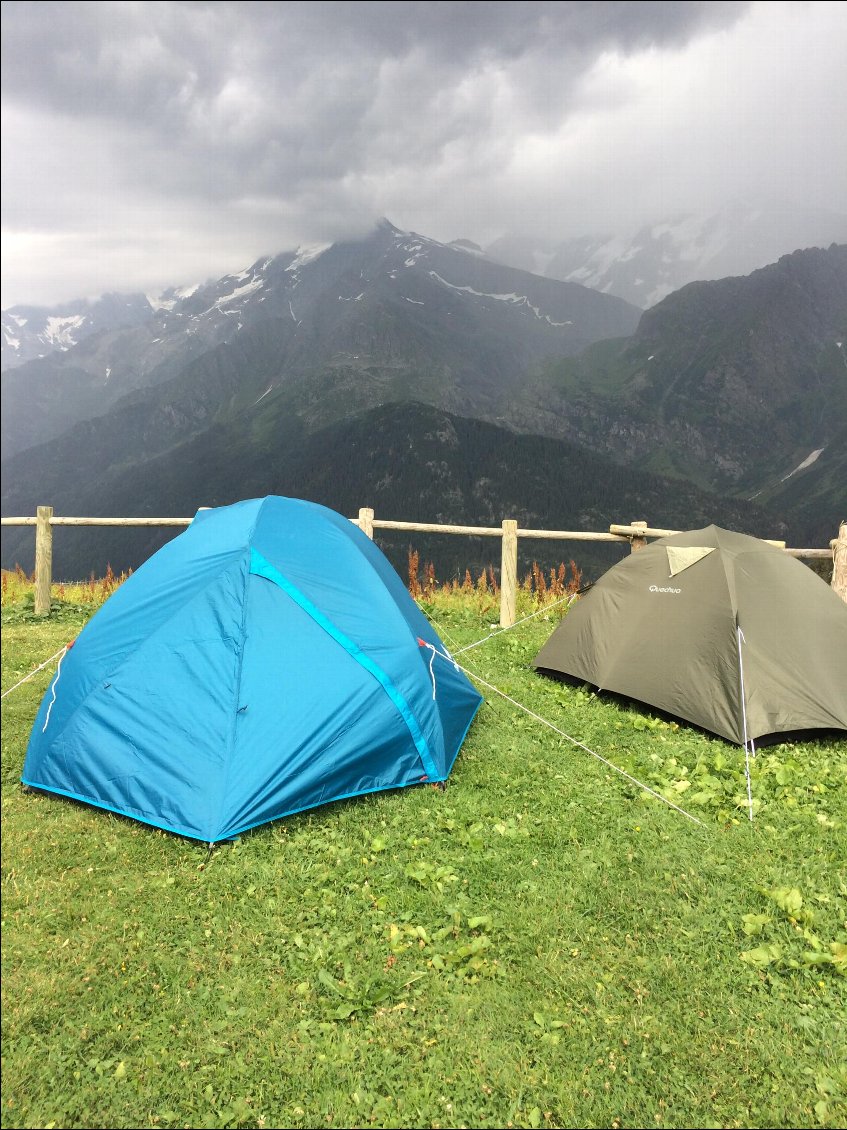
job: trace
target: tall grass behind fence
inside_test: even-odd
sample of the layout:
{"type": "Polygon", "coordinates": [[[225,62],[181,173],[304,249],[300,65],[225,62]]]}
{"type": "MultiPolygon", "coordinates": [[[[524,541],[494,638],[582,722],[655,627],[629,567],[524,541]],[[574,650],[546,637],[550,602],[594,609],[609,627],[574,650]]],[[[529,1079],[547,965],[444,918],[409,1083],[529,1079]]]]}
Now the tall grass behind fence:
{"type": "MultiPolygon", "coordinates": [[[[427,561],[421,565],[419,551],[409,548],[407,579],[409,593],[417,600],[430,601],[440,596],[460,595],[477,597],[480,609],[485,612],[492,612],[499,602],[501,591],[496,570],[491,564],[475,575],[467,568],[462,579],[437,580],[434,563],[427,561]]],[[[583,573],[572,559],[548,570],[541,568],[536,561],[519,582],[519,597],[522,608],[537,608],[560,601],[580,590],[583,573]]],[[[115,573],[108,564],[105,573],[98,579],[92,572],[86,580],[78,582],[56,582],[51,585],[50,609],[69,608],[97,609],[132,575],[132,570],[115,573]]],[[[0,576],[0,602],[5,610],[16,608],[24,614],[34,614],[36,581],[35,572],[28,574],[19,566],[12,570],[3,570],[0,576]]]]}
{"type": "MultiPolygon", "coordinates": [[[[679,531],[649,527],[647,521],[634,521],[628,524],[610,524],[609,532],[549,531],[519,528],[515,519],[504,519],[499,527],[479,527],[376,519],[372,508],[360,508],[357,519],[350,519],[372,540],[375,529],[498,538],[501,544],[501,560],[499,576],[500,596],[500,625],[505,628],[515,623],[518,582],[518,538],[623,543],[628,544],[633,553],[648,545],[648,538],[661,538],[679,531]]],[[[34,607],[36,615],[46,615],[50,610],[52,586],[53,527],[57,525],[128,526],[189,526],[192,518],[67,518],[54,516],[52,506],[39,506],[35,518],[2,518],[2,525],[32,525],[36,526],[34,607]]],[[[842,522],[838,534],[827,549],[788,549],[782,541],[769,542],[794,556],[809,559],[825,559],[832,563],[832,586],[841,598],[847,602],[847,522],[842,522]]],[[[493,567],[489,567],[487,584],[495,580],[493,567]]],[[[424,588],[434,583],[434,577],[424,577],[424,588]]],[[[410,588],[421,583],[410,576],[410,588]]]]}

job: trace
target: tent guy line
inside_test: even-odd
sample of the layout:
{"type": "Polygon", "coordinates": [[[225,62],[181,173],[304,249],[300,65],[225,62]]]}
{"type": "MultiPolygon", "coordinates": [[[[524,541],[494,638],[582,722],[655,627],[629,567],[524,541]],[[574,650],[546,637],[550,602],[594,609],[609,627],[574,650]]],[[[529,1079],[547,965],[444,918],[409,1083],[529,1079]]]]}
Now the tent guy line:
{"type": "MultiPolygon", "coordinates": [[[[504,632],[510,631],[542,613],[547,611],[566,601],[569,607],[580,593],[573,593],[539,609],[511,625],[491,633],[487,636],[452,653],[440,652],[428,645],[432,651],[432,658],[438,655],[447,660],[468,676],[486,688],[493,691],[524,712],[583,750],[640,788],[682,814],[695,823],[705,828],[705,824],[697,818],[587,746],[505,693],[473,671],[456,662],[455,657],[483,644],[504,632]]],[[[442,635],[446,632],[431,620],[435,629],[442,635]]]]}
{"type": "Polygon", "coordinates": [[[10,687],[0,695],[0,699],[7,697],[10,693],[26,683],[47,666],[56,659],[64,654],[68,649],[68,644],[59,649],[59,650],[12,686],[10,687]]]}
{"type": "MultiPolygon", "coordinates": [[[[485,643],[505,632],[510,631],[518,627],[537,616],[549,611],[566,601],[568,606],[581,594],[578,592],[570,594],[540,608],[517,621],[513,624],[489,633],[489,635],[459,649],[455,654],[460,655],[485,643]]],[[[439,632],[438,627],[431,621],[439,632]]]]}
{"type": "Polygon", "coordinates": [[[446,660],[480,685],[500,696],[538,722],[549,728],[572,744],[582,749],[603,764],[641,789],[683,815],[704,829],[706,826],[702,821],[613,763],[607,758],[593,750],[584,743],[574,738],[542,716],[507,694],[475,672],[459,664],[447,653],[438,651],[433,648],[433,652],[446,660]]]}

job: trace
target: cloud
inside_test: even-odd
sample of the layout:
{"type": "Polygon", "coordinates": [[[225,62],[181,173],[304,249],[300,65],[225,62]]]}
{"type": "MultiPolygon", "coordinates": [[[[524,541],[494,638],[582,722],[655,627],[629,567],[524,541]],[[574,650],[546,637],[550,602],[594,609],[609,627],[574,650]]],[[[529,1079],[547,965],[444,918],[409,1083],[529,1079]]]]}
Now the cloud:
{"type": "Polygon", "coordinates": [[[843,4],[647,3],[98,3],[11,3],[3,5],[4,232],[13,239],[4,258],[4,301],[48,301],[102,291],[101,277],[125,288],[175,283],[243,267],[250,259],[306,241],[360,233],[381,214],[439,239],[465,235],[482,241],[533,221],[555,233],[590,230],[606,218],[641,215],[698,194],[690,169],[704,170],[685,125],[689,121],[714,162],[706,178],[717,187],[754,184],[778,150],[782,166],[790,162],[805,133],[806,155],[825,162],[826,195],[844,143],[831,136],[829,149],[815,141],[823,75],[842,88],[831,39],[846,15],[843,4]],[[795,76],[772,87],[774,62],[758,55],[756,36],[782,62],[803,28],[827,31],[813,64],[797,52],[791,59],[795,76]],[[44,276],[52,239],[57,256],[89,244],[76,272],[72,261],[44,276]],[[733,120],[758,128],[772,141],[741,145],[733,120]],[[41,249],[27,262],[27,236],[41,249]]]}

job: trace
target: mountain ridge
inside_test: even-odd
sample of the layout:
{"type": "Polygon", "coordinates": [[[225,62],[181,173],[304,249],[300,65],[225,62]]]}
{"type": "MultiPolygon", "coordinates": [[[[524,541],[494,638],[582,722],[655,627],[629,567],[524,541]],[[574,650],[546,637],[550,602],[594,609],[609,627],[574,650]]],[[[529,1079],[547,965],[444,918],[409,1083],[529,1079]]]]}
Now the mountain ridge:
{"type": "MultiPolygon", "coordinates": [[[[833,441],[847,414],[847,246],[835,245],[828,249],[799,251],[742,278],[688,284],[645,313],[632,336],[596,344],[575,358],[554,362],[535,391],[534,407],[547,413],[544,433],[558,435],[622,462],[689,480],[718,493],[750,498],[762,490],[773,504],[782,493],[772,483],[791,473],[818,448],[825,453],[798,476],[812,478],[841,458],[833,441]]],[[[829,505],[838,505],[837,493],[828,492],[829,505]]]]}
{"type": "MultiPolygon", "coordinates": [[[[406,405],[408,419],[430,430],[420,405],[466,424],[444,423],[485,463],[476,435],[516,451],[515,490],[499,492],[538,527],[550,526],[561,509],[556,489],[591,495],[580,459],[652,522],[679,523],[657,512],[695,490],[708,499],[709,520],[756,523],[774,537],[782,530],[800,544],[827,544],[841,515],[839,424],[847,415],[843,346],[847,339],[847,246],[797,252],[748,276],[688,285],[645,313],[576,284],[558,283],[493,264],[475,248],[443,245],[385,223],[366,240],[270,256],[185,296],[145,325],[96,334],[62,355],[21,366],[3,375],[3,513],[26,514],[45,502],[68,514],[162,516],[209,504],[210,483],[230,483],[214,497],[322,490],[321,501],[347,498],[340,466],[351,465],[346,442],[390,462],[390,451],[367,443],[349,421],[366,419],[409,432],[389,408],[406,405]],[[530,501],[535,477],[527,452],[546,464],[551,483],[546,512],[530,501]],[[639,482],[644,505],[628,489],[639,482]],[[569,480],[557,486],[555,467],[569,480]]],[[[475,495],[456,491],[458,453],[433,460],[447,467],[443,489],[476,513],[475,495]]],[[[366,505],[384,477],[376,466],[349,476],[359,486],[355,506],[366,505]]],[[[397,472],[409,492],[405,517],[424,494],[397,472]]],[[[4,563],[24,543],[4,536],[4,563]]],[[[454,508],[448,521],[466,524],[481,521],[454,508]]],[[[574,498],[577,518],[600,520],[574,498]]],[[[425,439],[406,435],[406,450],[417,451],[425,439]]],[[[622,518],[617,504],[602,525],[622,518]]]]}
{"type": "MultiPolygon", "coordinates": [[[[66,427],[107,410],[123,397],[173,381],[203,357],[214,358],[215,351],[256,334],[268,357],[262,367],[272,388],[304,380],[317,370],[361,372],[363,382],[378,375],[388,397],[407,396],[406,385],[415,384],[418,400],[430,398],[451,410],[495,417],[520,373],[547,357],[573,353],[609,334],[634,330],[639,314],[622,300],[602,297],[576,284],[542,279],[492,262],[471,252],[399,230],[385,220],[367,239],[299,253],[287,252],[258,260],[250,268],[201,287],[141,325],[92,335],[73,349],[4,372],[2,383],[2,440],[6,457],[60,434],[66,427]]],[[[262,395],[248,379],[244,395],[262,395]]]]}
{"type": "MultiPolygon", "coordinates": [[[[706,525],[713,521],[769,537],[784,536],[784,527],[763,508],[742,500],[724,500],[684,483],[669,493],[667,479],[621,466],[563,441],[513,432],[488,422],[460,417],[419,402],[394,402],[359,412],[316,431],[303,430],[295,419],[284,419],[272,433],[256,436],[249,415],[213,423],[206,431],[152,454],[142,462],[120,463],[120,443],[105,430],[89,433],[90,421],[78,426],[85,434],[73,436],[74,446],[86,454],[78,469],[83,489],[63,476],[61,456],[38,488],[23,487],[6,500],[20,513],[31,513],[47,495],[58,514],[73,507],[89,516],[191,516],[199,505],[216,506],[273,493],[308,498],[351,516],[362,506],[372,506],[382,518],[445,524],[499,525],[505,517],[515,518],[525,528],[608,530],[609,524],[638,514],[661,526],[706,525]]],[[[85,575],[108,560],[116,571],[133,566],[175,534],[173,530],[86,530],[60,528],[54,546],[56,575],[85,575]]],[[[441,574],[491,562],[491,547],[458,540],[403,534],[396,538],[380,535],[401,574],[409,543],[436,562],[441,574]]],[[[4,563],[31,566],[32,532],[4,530],[4,563]]],[[[524,562],[535,556],[561,559],[563,549],[556,543],[522,548],[524,562]]],[[[580,564],[610,561],[596,546],[579,545],[580,564]]],[[[32,483],[34,467],[26,464],[21,483],[32,483]]],[[[25,458],[30,461],[47,452],[32,451],[25,458]]]]}

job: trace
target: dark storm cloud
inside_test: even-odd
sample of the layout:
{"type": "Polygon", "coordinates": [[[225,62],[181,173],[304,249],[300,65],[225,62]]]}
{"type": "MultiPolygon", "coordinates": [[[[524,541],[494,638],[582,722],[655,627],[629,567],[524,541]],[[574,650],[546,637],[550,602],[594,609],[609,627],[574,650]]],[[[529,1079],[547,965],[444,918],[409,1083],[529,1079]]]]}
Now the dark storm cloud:
{"type": "Polygon", "coordinates": [[[628,51],[654,44],[679,43],[704,27],[732,22],[748,5],[737,3],[182,3],[126,4],[66,3],[8,4],[4,18],[2,83],[6,101],[95,122],[113,135],[121,160],[154,184],[224,198],[233,194],[278,193],[283,177],[286,191],[351,174],[375,160],[431,161],[458,137],[483,136],[493,117],[485,86],[474,96],[472,79],[505,67],[514,72],[515,108],[531,127],[560,117],[576,80],[605,49],[628,51]],[[157,162],[154,150],[168,154],[157,162]]]}
{"type": "Polygon", "coordinates": [[[581,56],[585,67],[598,51],[613,47],[625,50],[683,42],[706,26],[720,26],[738,18],[750,4],[735,2],[670,2],[666,0],[559,3],[422,3],[418,2],[292,3],[167,3],[49,2],[4,4],[3,89],[55,108],[142,116],[180,106],[188,83],[194,96],[215,96],[233,72],[241,73],[247,63],[261,64],[259,77],[284,87],[327,57],[347,57],[369,68],[387,56],[399,57],[422,51],[438,70],[473,65],[483,60],[514,60],[528,54],[581,56]]]}
{"type": "Polygon", "coordinates": [[[188,281],[242,267],[259,255],[364,231],[381,215],[439,239],[467,236],[482,243],[512,228],[562,235],[607,231],[716,199],[795,181],[802,193],[831,208],[845,179],[843,136],[836,107],[845,82],[837,45],[847,12],[844,4],[684,2],[460,3],[111,3],[15,2],[2,4],[4,301],[51,301],[118,288],[188,281]]]}

